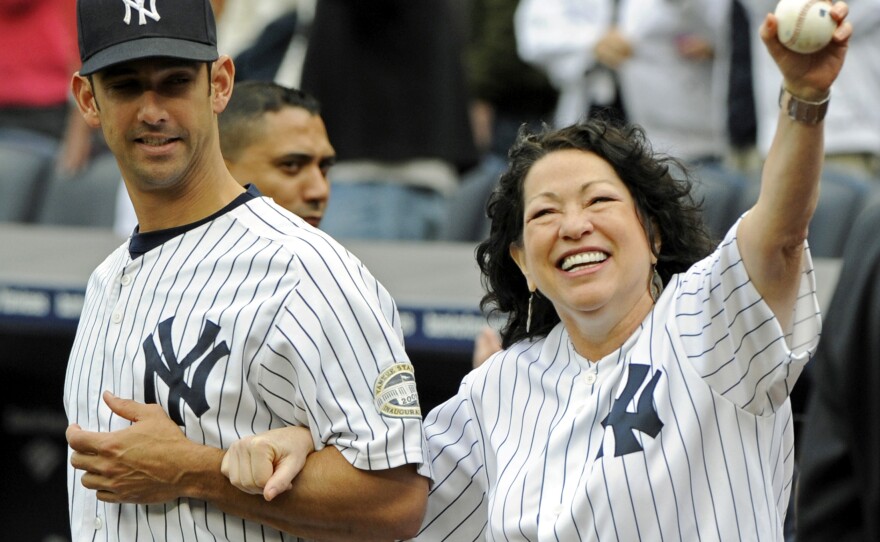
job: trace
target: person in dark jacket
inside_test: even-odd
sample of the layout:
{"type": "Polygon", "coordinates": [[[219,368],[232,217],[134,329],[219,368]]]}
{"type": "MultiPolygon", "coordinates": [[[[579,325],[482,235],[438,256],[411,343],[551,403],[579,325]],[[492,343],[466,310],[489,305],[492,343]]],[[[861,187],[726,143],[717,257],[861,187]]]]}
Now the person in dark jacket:
{"type": "Polygon", "coordinates": [[[468,98],[461,58],[461,39],[448,0],[377,0],[370,2],[351,0],[319,0],[316,5],[302,72],[301,88],[321,101],[324,120],[339,159],[330,176],[335,191],[321,227],[336,238],[409,239],[437,239],[445,216],[445,198],[456,189],[460,174],[478,161],[468,118],[468,98]]]}
{"type": "Polygon", "coordinates": [[[880,541],[880,423],[880,333],[880,236],[880,201],[875,201],[861,212],[846,246],[841,273],[823,327],[822,336],[813,365],[810,396],[801,437],[796,507],[797,542],[829,541],[880,541]]]}

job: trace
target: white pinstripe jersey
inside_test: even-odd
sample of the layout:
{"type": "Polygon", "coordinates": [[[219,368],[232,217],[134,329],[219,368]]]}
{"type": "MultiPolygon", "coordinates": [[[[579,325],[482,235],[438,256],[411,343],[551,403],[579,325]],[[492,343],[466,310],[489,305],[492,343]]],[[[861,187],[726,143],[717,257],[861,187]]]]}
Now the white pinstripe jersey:
{"type": "MultiPolygon", "coordinates": [[[[121,397],[161,404],[191,440],[223,449],[241,437],[288,425],[310,426],[317,449],[334,444],[356,468],[385,469],[411,463],[420,464],[419,473],[430,476],[417,398],[387,395],[414,389],[395,304],[388,293],[356,258],[327,236],[265,198],[256,198],[169,240],[133,261],[124,245],[100,264],[89,280],[85,304],[67,369],[64,400],[69,421],[91,431],[115,431],[130,423],[111,413],[100,397],[104,389],[121,397]]],[[[151,506],[104,504],[80,484],[81,472],[69,468],[68,483],[73,540],[167,541],[292,540],[290,536],[224,513],[205,502],[187,499],[151,506]]]]}
{"type": "Polygon", "coordinates": [[[620,349],[594,364],[576,354],[562,323],[542,340],[518,342],[467,376],[457,395],[428,414],[425,428],[432,457],[435,480],[420,540],[600,541],[782,540],[782,526],[791,488],[793,461],[793,433],[789,391],[817,345],[820,323],[810,256],[806,255],[792,330],[787,337],[747,277],[731,230],[719,250],[684,273],[673,277],[651,313],[620,349]]]}

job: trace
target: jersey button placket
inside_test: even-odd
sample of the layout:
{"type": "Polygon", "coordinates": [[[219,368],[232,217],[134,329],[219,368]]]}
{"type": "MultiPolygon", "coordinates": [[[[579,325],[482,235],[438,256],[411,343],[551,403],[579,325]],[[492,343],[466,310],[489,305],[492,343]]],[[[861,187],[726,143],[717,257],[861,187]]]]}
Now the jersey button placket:
{"type": "MultiPolygon", "coordinates": [[[[117,306],[111,315],[111,322],[114,324],[120,324],[123,319],[122,310],[120,307],[121,303],[117,303],[117,306]]],[[[128,286],[131,284],[132,280],[131,274],[127,274],[123,273],[119,279],[119,283],[123,288],[128,286]]],[[[121,300],[123,296],[122,296],[120,290],[119,300],[121,300]]]]}
{"type": "Polygon", "coordinates": [[[581,398],[581,402],[575,407],[574,411],[576,415],[580,415],[584,409],[589,395],[595,393],[595,385],[598,379],[595,368],[590,368],[585,370],[580,376],[584,384],[588,387],[587,391],[587,395],[585,395],[581,398]]]}

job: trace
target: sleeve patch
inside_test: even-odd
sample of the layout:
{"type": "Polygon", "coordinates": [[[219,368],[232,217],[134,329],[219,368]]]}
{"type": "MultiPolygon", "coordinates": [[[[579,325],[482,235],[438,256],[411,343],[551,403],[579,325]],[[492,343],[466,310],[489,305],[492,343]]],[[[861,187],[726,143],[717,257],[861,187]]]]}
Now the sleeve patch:
{"type": "Polygon", "coordinates": [[[399,418],[416,417],[421,418],[421,414],[413,366],[407,363],[397,363],[391,365],[379,374],[374,385],[374,404],[376,408],[382,415],[399,418]]]}

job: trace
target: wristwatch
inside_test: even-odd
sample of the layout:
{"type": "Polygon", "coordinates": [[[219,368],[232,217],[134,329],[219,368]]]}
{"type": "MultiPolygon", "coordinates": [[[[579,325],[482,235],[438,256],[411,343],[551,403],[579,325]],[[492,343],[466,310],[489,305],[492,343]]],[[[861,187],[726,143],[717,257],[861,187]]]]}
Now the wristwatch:
{"type": "Polygon", "coordinates": [[[779,106],[793,120],[806,124],[814,125],[822,122],[826,115],[830,99],[830,95],[820,101],[816,102],[804,100],[795,96],[783,87],[780,87],[779,106]]]}

